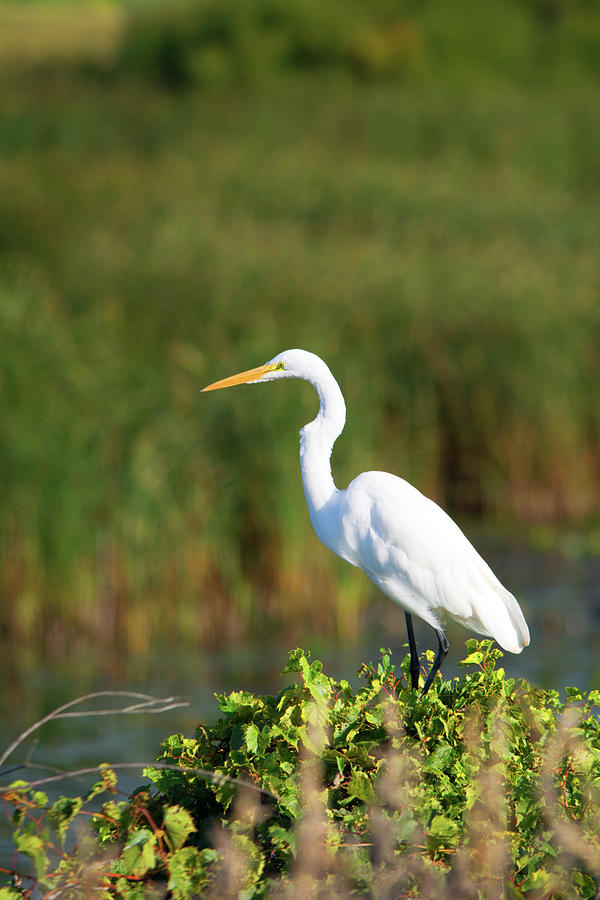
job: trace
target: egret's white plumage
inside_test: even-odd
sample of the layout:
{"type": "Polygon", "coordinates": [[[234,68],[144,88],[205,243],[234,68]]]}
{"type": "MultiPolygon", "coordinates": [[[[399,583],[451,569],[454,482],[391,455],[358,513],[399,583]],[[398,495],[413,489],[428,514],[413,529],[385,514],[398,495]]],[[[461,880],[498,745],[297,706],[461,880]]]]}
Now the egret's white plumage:
{"type": "Polygon", "coordinates": [[[374,471],[362,473],[344,490],[337,489],[332,478],[330,460],[332,449],[345,424],[346,410],[341,390],[326,364],[317,355],[298,349],[280,353],[265,365],[209,385],[205,390],[212,390],[242,383],[255,383],[297,377],[311,383],[318,394],[320,405],[317,417],[300,431],[300,458],[303,486],[311,521],[318,538],[335,553],[363,571],[384,593],[403,607],[406,613],[411,645],[413,687],[418,666],[409,615],[414,613],[432,626],[438,634],[440,652],[424,689],[428,688],[448,646],[442,631],[443,619],[449,616],[475,632],[494,638],[503,649],[518,654],[529,642],[529,630],[517,601],[502,585],[453,520],[436,504],[403,479],[387,473],[374,471]]]}

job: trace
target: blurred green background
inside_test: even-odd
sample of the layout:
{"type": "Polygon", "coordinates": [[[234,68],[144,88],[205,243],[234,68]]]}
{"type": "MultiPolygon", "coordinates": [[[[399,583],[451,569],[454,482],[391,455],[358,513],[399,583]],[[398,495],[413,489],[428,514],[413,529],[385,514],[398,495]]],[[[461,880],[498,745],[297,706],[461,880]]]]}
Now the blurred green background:
{"type": "Polygon", "coordinates": [[[600,9],[594,0],[403,0],[188,0],[180,2],[0,2],[0,633],[4,640],[65,646],[75,633],[102,645],[144,651],[159,634],[207,646],[284,628],[288,639],[307,630],[352,635],[371,592],[368,582],[317,545],[304,506],[297,459],[297,430],[315,414],[315,393],[299,382],[201,396],[200,387],[298,345],[323,356],[342,385],[349,409],[347,430],[333,454],[338,485],[371,467],[400,473],[453,512],[516,527],[582,525],[594,550],[600,492],[600,9]]]}

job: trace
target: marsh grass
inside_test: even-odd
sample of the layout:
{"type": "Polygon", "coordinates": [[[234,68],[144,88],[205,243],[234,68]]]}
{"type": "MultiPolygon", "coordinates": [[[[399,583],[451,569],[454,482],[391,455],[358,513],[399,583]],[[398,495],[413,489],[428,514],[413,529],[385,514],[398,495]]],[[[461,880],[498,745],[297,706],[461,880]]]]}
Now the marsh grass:
{"type": "MultiPolygon", "coordinates": [[[[288,628],[311,618],[322,631],[357,630],[366,589],[317,546],[308,522],[298,477],[297,431],[315,412],[311,389],[293,384],[200,397],[198,388],[220,376],[260,363],[288,346],[302,346],[323,355],[340,381],[349,406],[348,429],[334,453],[334,472],[340,486],[370,467],[400,473],[451,510],[513,521],[584,522],[596,514],[600,501],[599,416],[600,404],[598,214],[600,123],[595,79],[579,70],[556,81],[511,82],[509,65],[502,78],[354,79],[330,73],[233,82],[169,92],[150,79],[131,78],[124,67],[101,77],[65,66],[10,79],[2,89],[0,181],[0,402],[3,425],[0,440],[0,628],[28,641],[65,629],[140,650],[161,630],[204,645],[232,639],[258,627],[288,628]]],[[[571,12],[556,34],[574,34],[571,12]]]]}

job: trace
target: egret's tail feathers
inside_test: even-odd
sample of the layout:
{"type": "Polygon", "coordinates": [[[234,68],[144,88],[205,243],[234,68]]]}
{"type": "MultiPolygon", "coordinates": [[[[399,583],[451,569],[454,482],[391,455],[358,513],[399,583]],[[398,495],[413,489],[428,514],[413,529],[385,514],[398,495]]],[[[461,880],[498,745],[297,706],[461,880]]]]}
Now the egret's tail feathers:
{"type": "Polygon", "coordinates": [[[520,607],[516,599],[510,592],[506,591],[505,601],[510,618],[517,640],[517,649],[513,650],[509,645],[504,648],[513,652],[519,652],[530,643],[530,635],[528,627],[520,607]]]}
{"type": "Polygon", "coordinates": [[[524,647],[528,646],[530,641],[529,629],[516,598],[508,591],[501,586],[497,593],[497,601],[491,604],[479,614],[483,624],[488,632],[503,649],[516,654],[521,653],[524,647]]]}
{"type": "MultiPolygon", "coordinates": [[[[517,600],[501,583],[482,560],[477,572],[472,574],[471,587],[472,593],[470,599],[472,623],[477,619],[483,633],[490,635],[503,649],[516,654],[520,653],[530,642],[529,629],[517,600]]],[[[476,631],[481,629],[470,624],[476,631]]]]}

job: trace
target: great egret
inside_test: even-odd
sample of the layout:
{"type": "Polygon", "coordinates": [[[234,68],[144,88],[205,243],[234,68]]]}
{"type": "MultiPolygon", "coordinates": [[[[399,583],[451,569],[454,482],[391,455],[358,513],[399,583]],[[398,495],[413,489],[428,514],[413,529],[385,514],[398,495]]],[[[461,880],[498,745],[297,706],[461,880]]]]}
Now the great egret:
{"type": "Polygon", "coordinates": [[[316,390],[321,404],[317,416],[300,430],[300,461],[303,487],[310,517],[316,535],[329,549],[364,572],[385,594],[404,608],[410,649],[410,669],[412,689],[418,688],[419,664],[411,617],[413,613],[431,625],[436,632],[439,649],[422,690],[427,692],[450,647],[441,624],[447,615],[475,632],[494,638],[501,647],[513,653],[520,653],[530,640],[528,628],[516,598],[505,589],[453,520],[436,504],[403,479],[387,473],[375,471],[362,473],[344,490],[337,489],[332,478],[330,459],[334,443],[345,427],[346,409],[342,392],[325,362],[313,353],[298,349],[283,351],[264,365],[212,383],[202,390],[210,391],[245,383],[257,383],[293,378],[308,381],[316,390]]]}

